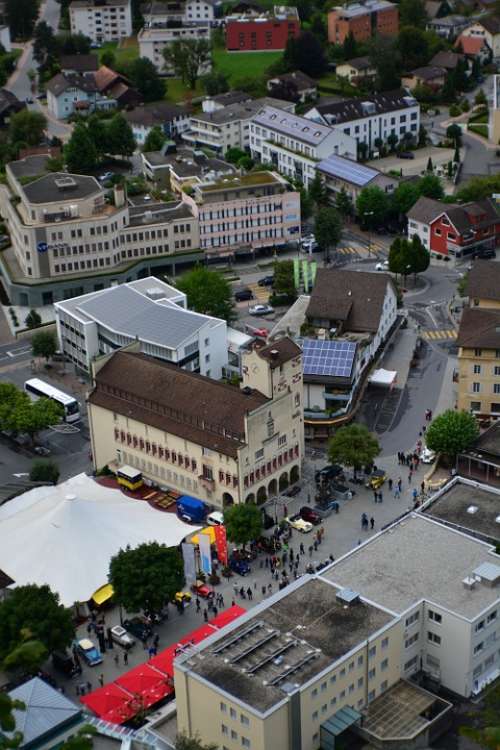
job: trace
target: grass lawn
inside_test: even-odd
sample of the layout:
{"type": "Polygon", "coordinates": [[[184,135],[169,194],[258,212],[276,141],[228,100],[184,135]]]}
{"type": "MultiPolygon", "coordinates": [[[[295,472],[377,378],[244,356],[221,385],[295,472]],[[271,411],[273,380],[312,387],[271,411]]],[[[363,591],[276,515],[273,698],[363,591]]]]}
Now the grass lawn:
{"type": "Polygon", "coordinates": [[[139,56],[139,48],[135,37],[130,37],[130,38],[123,40],[119,46],[117,42],[108,42],[103,44],[98,50],[99,62],[104,52],[112,51],[115,56],[116,64],[119,65],[130,62],[139,56]]]}
{"type": "Polygon", "coordinates": [[[281,58],[283,52],[238,52],[230,53],[223,49],[216,49],[213,54],[214,62],[217,69],[226,74],[230,83],[235,80],[241,77],[254,77],[261,78],[268,67],[281,58]]]}
{"type": "Polygon", "coordinates": [[[181,103],[192,97],[200,97],[204,92],[200,79],[198,80],[194,91],[192,91],[178,78],[172,78],[168,77],[164,79],[167,90],[166,99],[169,101],[176,103],[181,103]]]}

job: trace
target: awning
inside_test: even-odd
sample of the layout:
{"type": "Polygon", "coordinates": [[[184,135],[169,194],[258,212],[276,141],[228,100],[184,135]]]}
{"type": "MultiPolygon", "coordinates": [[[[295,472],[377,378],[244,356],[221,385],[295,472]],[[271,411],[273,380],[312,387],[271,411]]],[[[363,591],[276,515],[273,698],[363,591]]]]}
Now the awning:
{"type": "Polygon", "coordinates": [[[142,704],[146,709],[174,692],[173,686],[170,683],[170,678],[166,675],[158,671],[147,664],[142,664],[131,670],[116,679],[116,684],[123,688],[135,696],[140,698],[142,704]]]}
{"type": "Polygon", "coordinates": [[[374,385],[378,385],[392,388],[395,384],[397,380],[397,371],[388,370],[382,368],[374,370],[369,379],[369,383],[374,385]]]}
{"type": "Polygon", "coordinates": [[[94,592],[91,598],[95,604],[99,606],[103,604],[112,598],[114,591],[112,585],[108,583],[102,586],[94,592]]]}
{"type": "Polygon", "coordinates": [[[115,683],[111,683],[86,695],[81,697],[81,702],[89,708],[100,718],[113,723],[120,724],[124,723],[133,717],[138,711],[137,701],[128,693],[115,683]]]}
{"type": "Polygon", "coordinates": [[[345,706],[338,711],[321,725],[321,730],[326,732],[335,737],[338,736],[347,729],[358,721],[362,715],[355,709],[349,706],[345,706]]]}
{"type": "Polygon", "coordinates": [[[238,618],[242,615],[246,613],[246,610],[241,607],[237,605],[234,605],[219,614],[215,617],[209,620],[209,624],[214,627],[220,629],[232,622],[238,618]]]}
{"type": "MultiPolygon", "coordinates": [[[[215,543],[215,532],[214,527],[210,526],[205,528],[200,532],[200,533],[208,535],[210,538],[210,543],[213,544],[215,543]]],[[[198,544],[198,534],[194,534],[189,541],[193,544],[198,544]]]]}

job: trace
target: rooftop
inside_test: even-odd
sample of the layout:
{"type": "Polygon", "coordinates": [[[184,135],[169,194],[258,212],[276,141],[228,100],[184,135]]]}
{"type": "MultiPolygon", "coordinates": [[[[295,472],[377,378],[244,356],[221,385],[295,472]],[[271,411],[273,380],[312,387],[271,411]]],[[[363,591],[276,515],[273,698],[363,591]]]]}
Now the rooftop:
{"type": "Polygon", "coordinates": [[[474,482],[459,479],[450,486],[440,492],[426,504],[422,510],[425,515],[451,525],[459,529],[476,534],[485,541],[494,544],[500,542],[500,492],[485,485],[481,486],[474,482]]]}
{"type": "Polygon", "coordinates": [[[44,174],[47,170],[47,162],[49,157],[45,154],[43,155],[35,155],[26,157],[17,161],[9,162],[8,167],[16,179],[28,177],[32,177],[44,174]]]}
{"type": "Polygon", "coordinates": [[[423,66],[415,69],[411,71],[403,77],[418,78],[425,81],[431,81],[437,78],[441,79],[446,76],[446,70],[442,67],[432,66],[423,66]]]}
{"type": "Polygon", "coordinates": [[[441,50],[431,59],[430,64],[435,66],[444,68],[447,70],[451,70],[455,69],[459,62],[464,59],[463,54],[461,54],[447,50],[441,50]]]}
{"type": "Polygon", "coordinates": [[[199,648],[183,661],[186,668],[260,712],[265,712],[284,699],[290,690],[307,682],[385,626],[393,619],[389,614],[375,606],[359,601],[347,606],[337,599],[338,590],[321,579],[306,576],[300,579],[270,599],[252,609],[243,623],[233,629],[226,636],[199,648]]]}
{"type": "Polygon", "coordinates": [[[187,110],[180,106],[164,101],[166,102],[158,102],[141,106],[125,112],[124,115],[128,122],[132,124],[142,125],[146,127],[151,127],[173,121],[176,119],[188,116],[187,110]]]}
{"type": "Polygon", "coordinates": [[[296,357],[301,356],[301,350],[290,338],[286,336],[266,346],[262,347],[257,347],[257,352],[259,357],[269,362],[272,370],[296,357]]]}
{"type": "Polygon", "coordinates": [[[339,178],[356,186],[363,187],[367,185],[381,173],[377,170],[359,163],[350,159],[335,155],[332,155],[321,161],[317,166],[317,169],[328,176],[339,178]]]}
{"type": "Polygon", "coordinates": [[[186,203],[173,201],[166,203],[144,203],[140,205],[130,206],[129,211],[129,226],[135,226],[148,225],[158,223],[166,223],[174,220],[187,219],[192,219],[193,217],[189,207],[186,203]]]}
{"type": "Polygon", "coordinates": [[[97,54],[75,54],[73,55],[63,55],[60,59],[60,65],[62,71],[66,70],[75,71],[79,73],[89,72],[93,72],[97,71],[99,66],[97,54]]]}
{"type": "Polygon", "coordinates": [[[500,300],[500,265],[492,261],[484,260],[475,260],[471,269],[468,274],[466,290],[468,298],[475,299],[500,300]]]}
{"type": "Polygon", "coordinates": [[[331,128],[290,112],[285,112],[272,106],[265,106],[257,112],[253,120],[255,124],[264,126],[276,131],[296,138],[308,144],[317,145],[321,144],[332,132],[331,128]]]}
{"type": "Polygon", "coordinates": [[[311,78],[300,70],[291,72],[275,76],[268,81],[268,84],[276,82],[285,83],[294,83],[298,91],[306,90],[317,87],[317,83],[311,78]]]}
{"type": "Polygon", "coordinates": [[[416,99],[404,89],[399,89],[392,91],[375,94],[367,94],[365,99],[357,98],[345,99],[339,102],[328,104],[319,104],[313,107],[306,115],[308,117],[316,111],[322,117],[332,125],[337,125],[364,118],[418,106],[416,99]]]}
{"type": "Polygon", "coordinates": [[[422,599],[438,604],[466,618],[471,618],[500,599],[500,588],[479,584],[469,591],[462,581],[484,562],[500,564],[500,558],[493,553],[489,545],[460,533],[430,519],[421,514],[410,514],[349,553],[320,575],[340,586],[354,588],[364,597],[399,614],[422,599]]]}
{"type": "Polygon", "coordinates": [[[56,97],[58,97],[70,88],[75,88],[90,94],[96,93],[98,89],[93,76],[88,76],[72,73],[62,74],[64,73],[57,73],[46,85],[46,90],[56,97]]]}
{"type": "Polygon", "coordinates": [[[78,199],[86,198],[97,193],[103,193],[102,188],[94,177],[68,173],[54,172],[43,176],[26,185],[22,189],[28,202],[35,204],[47,204],[53,202],[63,202],[78,199]]]}
{"type": "Polygon", "coordinates": [[[500,18],[495,15],[488,15],[490,16],[482,17],[476,22],[493,35],[500,33],[500,18]]]}
{"type": "Polygon", "coordinates": [[[495,422],[475,440],[468,452],[471,453],[487,454],[488,456],[497,458],[500,457],[500,422],[495,422]]]}
{"type": "Polygon", "coordinates": [[[274,173],[269,171],[262,171],[260,172],[254,172],[243,175],[228,176],[217,179],[216,181],[203,183],[198,188],[203,192],[214,192],[242,188],[257,187],[262,185],[281,184],[282,180],[274,173]]]}
{"type": "Polygon", "coordinates": [[[101,368],[95,378],[96,386],[88,398],[90,403],[131,418],[205,447],[233,457],[238,456],[238,449],[245,444],[245,415],[267,403],[268,399],[255,390],[243,391],[236,387],[181,369],[176,366],[139,353],[117,351],[101,368]]]}
{"type": "Polygon", "coordinates": [[[362,57],[353,58],[343,63],[339,63],[337,67],[343,65],[347,65],[358,70],[359,71],[374,68],[369,56],[360,56],[362,57]]]}
{"type": "Polygon", "coordinates": [[[211,96],[207,97],[206,101],[212,101],[221,106],[227,106],[235,104],[239,104],[245,102],[251,101],[252,97],[245,92],[234,90],[211,96]]]}
{"type": "Polygon", "coordinates": [[[219,108],[210,113],[204,112],[191,116],[191,121],[199,121],[216,124],[223,124],[240,120],[249,119],[253,117],[264,107],[269,106],[274,108],[282,115],[284,110],[291,109],[294,105],[287,101],[284,101],[270,97],[263,97],[261,98],[219,108]]]}
{"type": "Polygon", "coordinates": [[[70,5],[70,8],[81,8],[118,7],[122,7],[130,5],[131,0],[73,0],[70,5]]]}
{"type": "Polygon", "coordinates": [[[336,7],[332,9],[337,12],[344,18],[352,18],[374,12],[377,12],[397,7],[392,3],[387,0],[364,0],[364,2],[355,2],[350,4],[345,7],[336,7]]]}
{"type": "Polygon", "coordinates": [[[500,349],[500,309],[472,308],[467,307],[463,310],[456,342],[457,346],[467,348],[500,349]]]}

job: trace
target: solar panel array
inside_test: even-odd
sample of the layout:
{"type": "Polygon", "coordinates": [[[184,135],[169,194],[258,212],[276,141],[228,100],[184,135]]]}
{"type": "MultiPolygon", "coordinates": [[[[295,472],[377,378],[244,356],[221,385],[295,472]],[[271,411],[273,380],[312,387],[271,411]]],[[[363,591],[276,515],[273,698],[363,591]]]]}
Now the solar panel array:
{"type": "Polygon", "coordinates": [[[340,377],[350,377],[352,371],[356,347],[356,344],[352,342],[336,340],[328,341],[309,339],[303,339],[303,369],[304,375],[318,375],[340,377]]]}
{"type": "Polygon", "coordinates": [[[364,186],[374,179],[379,173],[375,170],[345,158],[334,155],[331,155],[319,163],[317,167],[318,170],[330,176],[339,178],[358,186],[364,186]]]}
{"type": "Polygon", "coordinates": [[[253,123],[265,126],[284,134],[294,137],[307,143],[314,144],[321,143],[332,131],[330,127],[320,124],[313,120],[300,116],[269,106],[265,106],[253,119],[253,123]]]}

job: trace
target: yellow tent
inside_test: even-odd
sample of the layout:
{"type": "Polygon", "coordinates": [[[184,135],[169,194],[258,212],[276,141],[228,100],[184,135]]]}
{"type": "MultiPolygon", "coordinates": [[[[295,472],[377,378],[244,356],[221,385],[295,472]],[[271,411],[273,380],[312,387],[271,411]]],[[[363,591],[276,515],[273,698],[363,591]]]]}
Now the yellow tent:
{"type": "Polygon", "coordinates": [[[108,583],[102,586],[95,591],[91,598],[96,605],[100,606],[108,601],[112,597],[114,592],[112,585],[108,583]]]}
{"type": "MultiPolygon", "coordinates": [[[[210,539],[210,543],[213,544],[215,543],[215,534],[214,527],[209,526],[209,527],[204,528],[200,533],[208,535],[210,539]]],[[[194,544],[198,544],[198,534],[195,534],[189,541],[194,544]]]]}

